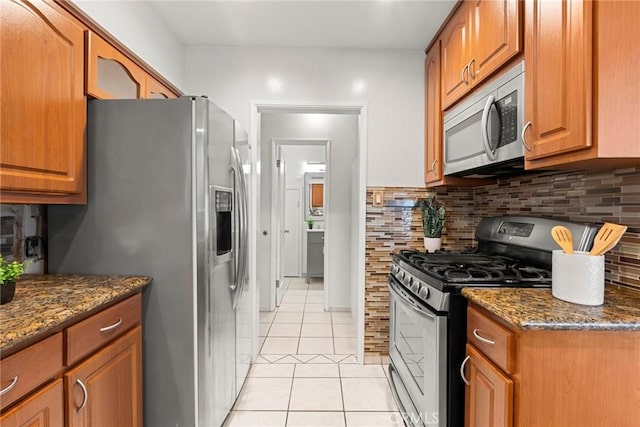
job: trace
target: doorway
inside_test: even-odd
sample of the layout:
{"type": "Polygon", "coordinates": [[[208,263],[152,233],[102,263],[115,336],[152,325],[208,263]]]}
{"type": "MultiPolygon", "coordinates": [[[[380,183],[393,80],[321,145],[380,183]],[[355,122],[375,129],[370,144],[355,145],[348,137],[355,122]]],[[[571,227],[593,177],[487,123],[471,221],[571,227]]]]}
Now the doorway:
{"type": "MultiPolygon", "coordinates": [[[[271,154],[271,140],[263,136],[265,119],[269,115],[304,115],[310,127],[324,118],[351,116],[355,131],[354,148],[356,155],[348,167],[340,167],[340,174],[332,178],[339,179],[340,187],[350,189],[349,207],[339,210],[343,224],[350,224],[349,228],[342,230],[333,223],[330,230],[326,230],[325,244],[331,248],[332,238],[343,251],[348,247],[349,253],[332,260],[339,268],[330,270],[329,274],[340,272],[339,280],[334,281],[327,294],[326,309],[332,312],[351,311],[354,325],[357,335],[355,346],[358,363],[363,363],[364,355],[364,272],[366,197],[366,119],[367,115],[366,106],[362,104],[343,104],[339,103],[322,105],[298,103],[252,102],[251,109],[251,130],[252,146],[256,147],[252,154],[253,166],[257,172],[253,177],[255,187],[259,188],[268,181],[269,187],[261,189],[253,200],[256,260],[252,267],[256,280],[253,284],[255,290],[254,305],[256,338],[254,348],[254,358],[260,346],[258,330],[260,309],[273,312],[276,307],[275,287],[270,286],[271,274],[263,274],[271,269],[271,253],[274,230],[271,226],[271,208],[265,210],[265,204],[270,206],[272,195],[270,162],[266,162],[263,154],[266,148],[271,154]],[[338,300],[346,296],[349,305],[341,305],[338,300]],[[269,203],[262,203],[266,197],[269,203]]],[[[331,140],[331,151],[336,147],[343,148],[329,135],[322,135],[331,140]]],[[[336,169],[336,165],[332,165],[332,175],[336,169]]],[[[334,156],[341,158],[337,151],[334,156]]],[[[331,197],[327,197],[327,201],[331,203],[331,197]]]]}
{"type": "Polygon", "coordinates": [[[275,284],[275,307],[279,307],[290,283],[295,280],[303,279],[308,284],[314,279],[316,287],[324,292],[323,304],[326,311],[328,302],[327,286],[329,243],[324,237],[328,235],[329,221],[329,208],[325,195],[330,191],[327,178],[329,174],[330,140],[276,138],[271,140],[272,149],[271,176],[272,187],[271,196],[271,228],[273,235],[271,242],[271,283],[275,284]]]}

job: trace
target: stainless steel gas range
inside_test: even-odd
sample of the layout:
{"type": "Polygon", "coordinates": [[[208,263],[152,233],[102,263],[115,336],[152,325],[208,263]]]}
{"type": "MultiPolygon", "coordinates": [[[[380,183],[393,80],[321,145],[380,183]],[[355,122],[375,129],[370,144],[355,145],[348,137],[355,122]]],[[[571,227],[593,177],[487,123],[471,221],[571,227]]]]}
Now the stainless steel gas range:
{"type": "Polygon", "coordinates": [[[558,248],[551,236],[551,228],[556,225],[564,225],[572,231],[577,250],[589,250],[596,232],[596,227],[532,217],[503,216],[482,219],[476,229],[477,249],[456,253],[449,252],[425,253],[414,251],[404,251],[394,254],[388,281],[390,293],[390,360],[389,371],[395,398],[403,414],[406,424],[413,426],[464,426],[464,383],[459,371],[464,359],[466,335],[466,299],[460,295],[460,290],[465,286],[486,287],[551,287],[551,251],[558,248]]]}

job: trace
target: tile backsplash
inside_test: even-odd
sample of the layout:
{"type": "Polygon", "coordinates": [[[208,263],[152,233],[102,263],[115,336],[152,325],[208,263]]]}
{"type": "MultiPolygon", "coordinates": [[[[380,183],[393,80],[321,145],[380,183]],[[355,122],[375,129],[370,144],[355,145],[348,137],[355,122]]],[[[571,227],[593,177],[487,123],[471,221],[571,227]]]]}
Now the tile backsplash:
{"type": "Polygon", "coordinates": [[[387,206],[394,200],[423,198],[432,193],[447,207],[447,217],[443,234],[443,248],[455,250],[474,245],[473,233],[480,219],[487,216],[504,215],[525,215],[549,217],[576,222],[599,224],[611,222],[627,225],[629,229],[619,244],[605,256],[606,283],[616,285],[623,285],[640,290],[640,167],[604,171],[536,172],[517,177],[499,179],[496,184],[473,188],[443,188],[433,189],[397,187],[369,187],[367,193],[365,303],[365,354],[369,356],[386,355],[388,351],[389,303],[386,279],[393,251],[406,248],[423,249],[420,211],[416,209],[387,206]],[[373,207],[372,191],[384,191],[385,207],[373,207]]]}

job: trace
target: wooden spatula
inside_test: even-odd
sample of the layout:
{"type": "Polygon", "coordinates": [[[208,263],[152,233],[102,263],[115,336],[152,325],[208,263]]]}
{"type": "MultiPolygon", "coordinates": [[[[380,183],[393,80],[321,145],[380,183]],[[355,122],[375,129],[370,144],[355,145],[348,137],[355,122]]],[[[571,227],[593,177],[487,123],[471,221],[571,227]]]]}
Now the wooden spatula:
{"type": "Polygon", "coordinates": [[[628,228],[627,226],[610,223],[605,223],[595,237],[593,246],[589,254],[595,256],[601,255],[613,248],[619,241],[628,228]]]}
{"type": "Polygon", "coordinates": [[[555,242],[563,249],[565,253],[569,254],[573,254],[573,240],[571,231],[567,227],[561,226],[554,226],[551,231],[552,236],[555,242]]]}

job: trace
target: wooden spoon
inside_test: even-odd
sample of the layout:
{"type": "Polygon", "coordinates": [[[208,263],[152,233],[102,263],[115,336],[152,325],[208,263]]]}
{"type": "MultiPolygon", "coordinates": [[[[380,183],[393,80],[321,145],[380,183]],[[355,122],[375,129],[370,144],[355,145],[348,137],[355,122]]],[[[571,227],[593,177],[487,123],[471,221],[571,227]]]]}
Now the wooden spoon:
{"type": "Polygon", "coordinates": [[[571,231],[567,227],[561,226],[554,226],[551,231],[552,236],[555,242],[563,249],[565,253],[569,254],[573,254],[573,240],[571,231]]]}
{"type": "Polygon", "coordinates": [[[613,248],[619,241],[628,228],[627,226],[610,223],[605,223],[595,237],[593,246],[589,254],[595,256],[601,255],[613,248]]]}

